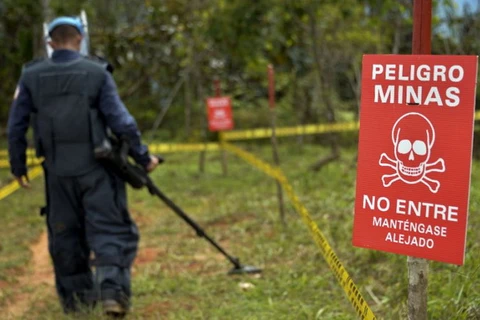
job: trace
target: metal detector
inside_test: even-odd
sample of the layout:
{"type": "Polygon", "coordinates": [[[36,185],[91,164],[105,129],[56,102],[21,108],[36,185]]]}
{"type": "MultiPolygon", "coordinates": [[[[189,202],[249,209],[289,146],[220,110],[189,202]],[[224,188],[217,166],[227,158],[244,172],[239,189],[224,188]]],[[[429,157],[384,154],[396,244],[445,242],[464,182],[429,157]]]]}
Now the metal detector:
{"type": "MultiPolygon", "coordinates": [[[[239,259],[230,255],[193,220],[179,207],[160,190],[153,182],[143,168],[128,161],[128,157],[129,145],[127,139],[121,139],[118,141],[112,140],[110,152],[98,152],[103,155],[97,158],[107,166],[116,172],[120,177],[134,188],[139,189],[147,187],[149,193],[159,198],[196,231],[198,236],[204,238],[211,244],[224,256],[235,266],[227,273],[231,275],[238,274],[250,274],[263,272],[261,268],[241,264],[239,259]]],[[[158,157],[161,164],[164,158],[158,157]]]]}

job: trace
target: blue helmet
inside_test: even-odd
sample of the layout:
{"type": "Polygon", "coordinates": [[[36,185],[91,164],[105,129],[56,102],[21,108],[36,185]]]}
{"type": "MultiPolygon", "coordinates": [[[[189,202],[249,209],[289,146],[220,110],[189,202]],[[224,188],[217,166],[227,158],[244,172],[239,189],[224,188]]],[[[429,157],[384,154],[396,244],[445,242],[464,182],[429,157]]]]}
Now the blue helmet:
{"type": "Polygon", "coordinates": [[[82,35],[84,34],[84,28],[82,22],[79,18],[74,17],[62,16],[64,17],[59,17],[53,20],[48,26],[48,34],[51,35],[51,32],[57,27],[63,25],[68,25],[76,28],[78,32],[82,35]]]}

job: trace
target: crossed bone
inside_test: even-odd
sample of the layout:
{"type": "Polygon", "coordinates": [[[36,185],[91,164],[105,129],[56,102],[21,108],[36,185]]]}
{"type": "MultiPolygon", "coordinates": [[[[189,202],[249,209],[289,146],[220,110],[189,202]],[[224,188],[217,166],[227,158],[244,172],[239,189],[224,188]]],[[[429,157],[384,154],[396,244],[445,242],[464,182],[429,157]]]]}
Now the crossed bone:
{"type": "MultiPolygon", "coordinates": [[[[439,158],[438,160],[434,162],[429,164],[425,164],[425,170],[422,176],[419,180],[411,183],[416,183],[421,182],[427,186],[432,193],[437,193],[440,186],[440,181],[428,178],[427,175],[431,172],[445,172],[445,164],[443,159],[439,158]]],[[[396,172],[392,174],[386,174],[382,176],[382,180],[384,187],[388,187],[396,181],[401,179],[400,175],[398,171],[400,170],[398,165],[398,161],[390,158],[386,153],[382,153],[379,161],[379,165],[388,167],[393,168],[396,172]]]]}

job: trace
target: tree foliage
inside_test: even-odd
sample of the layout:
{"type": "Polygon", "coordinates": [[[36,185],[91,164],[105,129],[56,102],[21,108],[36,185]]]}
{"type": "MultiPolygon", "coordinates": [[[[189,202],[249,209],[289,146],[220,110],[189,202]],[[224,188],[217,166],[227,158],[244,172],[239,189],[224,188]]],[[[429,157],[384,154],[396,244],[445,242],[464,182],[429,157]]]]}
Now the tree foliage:
{"type": "MultiPolygon", "coordinates": [[[[283,125],[351,119],[358,113],[360,93],[361,56],[366,53],[411,53],[412,15],[412,2],[408,0],[321,0],[301,0],[297,1],[269,0],[248,1],[240,0],[86,0],[76,1],[54,0],[33,1],[25,0],[1,0],[0,5],[0,74],[3,80],[0,84],[0,122],[5,126],[13,92],[23,63],[43,53],[42,24],[47,13],[45,3],[53,15],[77,15],[83,9],[87,11],[90,27],[91,52],[108,58],[115,67],[115,77],[123,99],[144,130],[158,125],[160,138],[197,140],[206,135],[204,98],[213,94],[213,80],[221,80],[223,93],[233,97],[236,127],[241,128],[267,125],[267,65],[272,63],[276,70],[276,93],[279,106],[279,123],[283,125]]],[[[434,0],[433,51],[437,54],[476,54],[478,50],[479,13],[465,7],[462,17],[451,0],[434,0]]]]}

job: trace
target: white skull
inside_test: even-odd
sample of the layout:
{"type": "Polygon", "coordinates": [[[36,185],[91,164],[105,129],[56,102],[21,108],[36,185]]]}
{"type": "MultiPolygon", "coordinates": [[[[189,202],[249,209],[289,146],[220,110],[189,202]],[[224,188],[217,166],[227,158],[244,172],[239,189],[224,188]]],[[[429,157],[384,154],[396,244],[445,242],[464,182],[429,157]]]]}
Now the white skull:
{"type": "Polygon", "coordinates": [[[397,159],[397,171],[401,179],[408,183],[415,183],[423,179],[425,174],[426,166],[431,154],[431,149],[435,140],[435,134],[433,126],[427,118],[418,113],[412,112],[404,115],[397,120],[392,129],[392,141],[394,145],[395,158],[397,159]]]}

